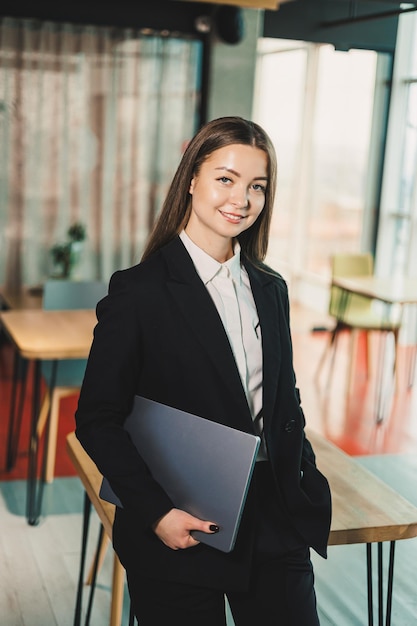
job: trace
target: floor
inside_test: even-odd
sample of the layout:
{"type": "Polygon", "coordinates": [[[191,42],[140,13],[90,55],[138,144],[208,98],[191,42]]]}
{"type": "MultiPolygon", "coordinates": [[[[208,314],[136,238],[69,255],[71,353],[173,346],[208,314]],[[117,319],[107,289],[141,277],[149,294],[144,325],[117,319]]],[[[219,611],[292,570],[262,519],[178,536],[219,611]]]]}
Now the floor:
{"type": "Polygon", "coordinates": [[[416,355],[412,347],[400,345],[398,350],[396,385],[392,377],[393,355],[393,341],[391,336],[381,339],[380,333],[370,333],[368,340],[368,368],[366,364],[366,335],[360,335],[353,340],[354,351],[352,373],[349,381],[349,357],[351,349],[351,335],[347,332],[342,332],[339,337],[333,363],[331,349],[327,354],[319,371],[319,363],[329,343],[329,333],[321,329],[331,329],[334,323],[324,315],[307,310],[299,306],[292,306],[292,328],[295,371],[308,427],[318,431],[349,454],[355,455],[411,453],[417,453],[417,371],[413,366],[416,355]],[[382,380],[381,389],[383,421],[378,421],[376,407],[379,401],[379,389],[376,380],[382,380]],[[414,378],[414,385],[410,384],[410,378],[414,378]]]}
{"type": "MultiPolygon", "coordinates": [[[[401,346],[398,362],[398,385],[394,389],[390,383],[389,371],[384,380],[385,415],[383,422],[377,423],[375,412],[376,389],[374,384],[376,368],[380,359],[377,337],[371,339],[371,374],[367,378],[364,357],[364,337],[358,339],[354,371],[349,384],[347,375],[348,369],[349,337],[341,335],[334,364],[328,356],[318,377],[317,367],[328,341],[331,322],[326,317],[293,305],[292,322],[295,367],[308,427],[320,432],[350,454],[358,455],[359,461],[375,472],[417,505],[417,385],[407,387],[409,351],[401,346]]],[[[38,527],[28,527],[25,518],[25,480],[11,479],[4,471],[0,473],[0,515],[2,532],[0,538],[0,626],[72,626],[80,551],[83,491],[78,478],[66,475],[57,479],[45,489],[44,515],[38,527]]],[[[313,554],[321,626],[366,626],[366,575],[364,546],[330,547],[327,562],[313,554]]],[[[397,543],[392,626],[417,626],[417,539],[397,543]]],[[[108,625],[112,560],[110,550],[101,572],[90,624],[96,626],[108,625]]],[[[0,408],[3,425],[8,412],[9,390],[6,383],[9,376],[7,346],[0,349],[0,408]]],[[[89,550],[90,559],[93,551],[98,524],[94,519],[89,550]]],[[[126,597],[123,625],[127,624],[127,601],[126,597]]],[[[26,460],[23,453],[18,461],[24,469],[26,460]]],[[[0,463],[3,467],[3,445],[0,451],[0,463]]],[[[60,458],[66,453],[61,449],[60,458]]]]}

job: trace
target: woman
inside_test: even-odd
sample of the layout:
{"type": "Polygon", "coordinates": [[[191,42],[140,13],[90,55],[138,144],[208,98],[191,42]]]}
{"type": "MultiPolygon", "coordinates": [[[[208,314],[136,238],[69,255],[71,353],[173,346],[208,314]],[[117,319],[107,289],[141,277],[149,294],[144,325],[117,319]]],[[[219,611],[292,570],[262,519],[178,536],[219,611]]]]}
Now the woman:
{"type": "Polygon", "coordinates": [[[124,505],[116,510],[113,543],[127,574],[130,595],[140,626],[180,623],[184,626],[220,626],[225,624],[224,593],[228,598],[236,626],[315,626],[318,622],[309,547],[325,557],[330,521],[330,495],[327,481],[316,468],[314,453],[304,434],[305,422],[293,371],[287,288],[283,278],[264,265],[276,182],[276,158],[270,139],[257,124],[237,117],[226,117],[207,123],[189,143],[168,192],[167,197],[140,264],[112,275],[108,296],[97,305],[98,321],[76,415],[77,436],[124,505]],[[135,394],[261,436],[261,445],[235,548],[228,554],[195,541],[190,531],[217,532],[216,520],[200,520],[176,508],[162,488],[153,479],[122,426],[131,408],[135,394]]]}

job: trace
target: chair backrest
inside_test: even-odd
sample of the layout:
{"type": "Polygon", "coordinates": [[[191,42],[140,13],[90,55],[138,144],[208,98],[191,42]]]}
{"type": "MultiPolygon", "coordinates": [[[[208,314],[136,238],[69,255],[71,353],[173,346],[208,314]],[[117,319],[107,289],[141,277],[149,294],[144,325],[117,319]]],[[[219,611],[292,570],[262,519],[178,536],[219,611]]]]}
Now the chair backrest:
{"type": "MultiPolygon", "coordinates": [[[[337,254],[332,257],[331,262],[332,277],[369,276],[373,274],[374,263],[371,253],[364,253],[362,254],[337,254]]],[[[372,304],[372,299],[366,297],[352,294],[349,299],[349,312],[368,312],[372,304]]],[[[329,305],[329,314],[337,318],[340,313],[340,302],[342,291],[336,287],[332,287],[331,290],[329,305]]]]}
{"type": "Polygon", "coordinates": [[[340,254],[332,256],[332,276],[338,277],[361,276],[368,276],[373,274],[373,256],[369,253],[365,253],[361,254],[340,254]]]}
{"type": "Polygon", "coordinates": [[[103,298],[107,293],[107,283],[100,281],[79,281],[57,280],[49,280],[44,283],[43,302],[43,308],[49,310],[93,309],[99,300],[103,298]]]}

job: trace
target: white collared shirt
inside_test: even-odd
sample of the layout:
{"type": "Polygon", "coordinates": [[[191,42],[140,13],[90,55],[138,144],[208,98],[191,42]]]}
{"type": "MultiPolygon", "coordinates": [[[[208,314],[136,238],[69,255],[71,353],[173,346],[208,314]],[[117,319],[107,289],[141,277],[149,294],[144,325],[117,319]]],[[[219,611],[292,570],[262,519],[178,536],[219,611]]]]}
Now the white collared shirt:
{"type": "MultiPolygon", "coordinates": [[[[224,263],[220,263],[195,244],[183,230],[180,237],[191,258],[200,277],[207,289],[217,309],[229,339],[242,382],[257,434],[263,439],[262,400],[262,342],[258,315],[250,284],[249,276],[240,261],[240,245],[235,243],[234,256],[224,263]],[[227,275],[233,280],[229,282],[230,293],[224,293],[222,278],[227,275]],[[236,312],[232,309],[236,305],[236,312]]],[[[265,448],[263,444],[258,455],[258,460],[266,458],[265,448]]]]}

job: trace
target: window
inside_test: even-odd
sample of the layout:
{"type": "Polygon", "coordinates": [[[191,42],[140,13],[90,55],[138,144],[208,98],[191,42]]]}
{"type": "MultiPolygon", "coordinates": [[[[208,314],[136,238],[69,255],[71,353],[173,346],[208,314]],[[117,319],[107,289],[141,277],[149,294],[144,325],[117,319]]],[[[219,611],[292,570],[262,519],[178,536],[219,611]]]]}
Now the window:
{"type": "Polygon", "coordinates": [[[283,40],[261,39],[259,45],[254,117],[269,132],[277,150],[278,164],[278,187],[272,227],[268,261],[301,287],[296,293],[302,299],[302,283],[321,283],[326,290],[330,271],[329,257],[336,251],[359,251],[363,245],[364,216],[370,186],[376,183],[367,175],[373,126],[374,99],[378,54],[372,51],[354,50],[347,52],[335,51],[333,46],[283,40]]]}
{"type": "Polygon", "coordinates": [[[380,274],[387,275],[417,275],[417,88],[417,13],[408,13],[400,17],[394,68],[393,84],[388,133],[387,156],[384,169],[381,223],[378,241],[377,267],[380,274]]]}

